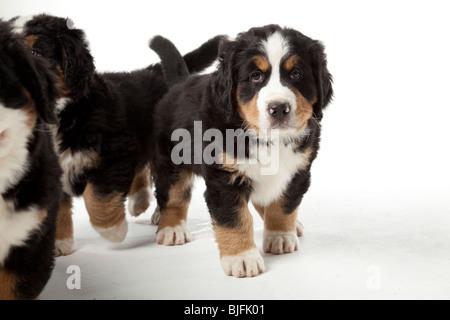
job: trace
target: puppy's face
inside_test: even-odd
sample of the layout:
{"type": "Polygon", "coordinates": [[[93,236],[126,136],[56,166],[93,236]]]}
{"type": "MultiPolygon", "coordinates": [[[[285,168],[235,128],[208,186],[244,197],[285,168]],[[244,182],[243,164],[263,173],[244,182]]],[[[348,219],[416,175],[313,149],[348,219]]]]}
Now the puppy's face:
{"type": "Polygon", "coordinates": [[[26,148],[34,129],[38,123],[56,123],[56,118],[54,112],[54,104],[57,97],[57,91],[53,84],[54,78],[45,65],[39,59],[32,56],[23,43],[23,36],[14,33],[10,24],[0,21],[0,160],[11,154],[17,154],[26,148]]]}
{"type": "Polygon", "coordinates": [[[320,121],[322,110],[331,99],[331,77],[326,68],[326,61],[321,44],[291,29],[282,29],[277,26],[267,26],[265,27],[252,29],[247,33],[240,34],[235,42],[225,48],[227,58],[222,59],[222,64],[229,63],[233,65],[230,75],[233,79],[236,110],[247,126],[261,134],[266,131],[278,128],[283,136],[297,136],[306,128],[310,119],[315,118],[320,121]]]}

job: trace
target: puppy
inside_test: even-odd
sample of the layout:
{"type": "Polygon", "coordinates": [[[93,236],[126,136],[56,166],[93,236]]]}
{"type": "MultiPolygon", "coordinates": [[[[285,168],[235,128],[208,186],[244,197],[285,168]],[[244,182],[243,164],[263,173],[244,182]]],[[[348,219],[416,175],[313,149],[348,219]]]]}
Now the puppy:
{"type": "Polygon", "coordinates": [[[54,264],[54,249],[56,222],[62,192],[61,177],[62,173],[54,147],[53,140],[47,124],[56,124],[55,103],[59,93],[54,83],[58,81],[49,70],[41,58],[33,57],[24,44],[24,37],[14,32],[11,23],[0,20],[0,299],[36,299],[43,289],[50,277],[54,264]]]}
{"type": "Polygon", "coordinates": [[[205,197],[212,219],[223,268],[227,275],[238,277],[253,277],[264,271],[264,261],[254,242],[252,217],[248,207],[250,200],[264,220],[264,251],[276,254],[290,253],[298,249],[298,237],[301,233],[301,225],[297,220],[298,208],[310,185],[310,168],[319,148],[322,112],[332,99],[332,78],[327,68],[327,63],[323,45],[294,30],[274,25],[268,25],[239,34],[235,41],[224,41],[221,48],[219,69],[212,74],[199,76],[179,76],[168,94],[160,102],[154,112],[158,120],[152,127],[152,143],[156,148],[151,155],[151,164],[160,216],[157,238],[158,243],[167,245],[182,244],[188,241],[189,232],[186,221],[194,175],[202,175],[206,183],[205,197]]]}
{"type": "MultiPolygon", "coordinates": [[[[72,197],[83,195],[92,226],[105,238],[114,242],[121,242],[125,237],[128,229],[125,214],[125,201],[128,196],[130,215],[137,216],[146,211],[150,204],[151,185],[148,161],[154,148],[150,140],[149,127],[154,121],[154,106],[167,91],[167,86],[163,76],[163,67],[159,64],[129,73],[97,73],[83,31],[75,28],[66,19],[45,15],[40,15],[25,23],[24,30],[33,53],[46,59],[49,63],[53,72],[60,80],[59,90],[63,98],[58,101],[58,119],[60,124],[56,134],[56,140],[61,164],[64,172],[63,181],[64,194],[58,219],[57,242],[57,252],[61,255],[70,254],[73,250],[73,227],[71,217],[72,197]]],[[[197,50],[185,56],[185,62],[190,72],[196,72],[204,69],[217,59],[220,36],[206,43],[197,50]]],[[[165,70],[170,76],[172,68],[176,69],[178,65],[174,61],[165,70]]]]}

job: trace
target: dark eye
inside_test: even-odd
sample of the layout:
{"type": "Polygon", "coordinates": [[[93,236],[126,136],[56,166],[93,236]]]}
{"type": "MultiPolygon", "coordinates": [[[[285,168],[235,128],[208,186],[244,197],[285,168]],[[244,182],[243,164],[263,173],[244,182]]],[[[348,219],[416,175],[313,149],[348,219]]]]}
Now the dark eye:
{"type": "Polygon", "coordinates": [[[250,77],[251,81],[255,83],[261,83],[264,79],[264,75],[262,71],[258,70],[252,73],[250,77]]]}
{"type": "Polygon", "coordinates": [[[299,69],[296,68],[292,70],[290,74],[291,79],[298,80],[301,78],[301,73],[299,69]]]}
{"type": "Polygon", "coordinates": [[[41,53],[36,50],[32,49],[31,52],[32,55],[37,56],[41,56],[41,53]]]}

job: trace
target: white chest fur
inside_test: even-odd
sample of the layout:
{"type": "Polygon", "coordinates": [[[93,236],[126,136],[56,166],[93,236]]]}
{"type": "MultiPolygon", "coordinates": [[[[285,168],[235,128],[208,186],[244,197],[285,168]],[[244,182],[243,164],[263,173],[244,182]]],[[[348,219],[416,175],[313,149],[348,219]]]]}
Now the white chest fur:
{"type": "Polygon", "coordinates": [[[0,267],[8,255],[12,246],[22,246],[28,238],[32,230],[36,229],[39,225],[42,218],[39,214],[37,209],[32,207],[20,212],[14,212],[13,204],[9,201],[5,201],[1,195],[0,198],[0,267]]]}
{"type": "Polygon", "coordinates": [[[248,176],[252,181],[253,191],[251,195],[251,201],[261,206],[267,206],[280,198],[287,189],[292,179],[297,172],[306,168],[310,163],[311,148],[303,152],[295,152],[295,148],[294,144],[288,144],[280,143],[275,144],[260,146],[253,152],[257,155],[257,159],[254,163],[238,164],[238,170],[248,176]]]}
{"type": "Polygon", "coordinates": [[[0,104],[0,194],[4,192],[10,187],[14,186],[23,176],[27,170],[28,150],[27,146],[29,138],[32,133],[32,129],[27,125],[28,117],[25,111],[7,108],[0,104]]]}

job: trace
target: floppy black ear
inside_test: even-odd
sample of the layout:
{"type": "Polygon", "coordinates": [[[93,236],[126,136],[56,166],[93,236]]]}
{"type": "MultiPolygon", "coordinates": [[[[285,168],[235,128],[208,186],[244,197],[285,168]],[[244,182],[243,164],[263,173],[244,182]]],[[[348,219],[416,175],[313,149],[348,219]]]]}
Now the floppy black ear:
{"type": "Polygon", "coordinates": [[[90,53],[88,44],[85,39],[85,35],[83,31],[78,29],[70,29],[68,28],[57,37],[62,50],[63,58],[63,70],[66,84],[73,95],[80,96],[84,96],[88,93],[89,83],[93,76],[95,71],[94,60],[90,53]]]}
{"type": "Polygon", "coordinates": [[[318,41],[316,41],[313,55],[314,59],[313,66],[313,71],[315,79],[317,95],[317,101],[314,107],[314,112],[317,120],[320,121],[323,117],[323,111],[331,101],[333,96],[332,80],[332,76],[329,72],[327,66],[327,58],[325,53],[324,46],[318,41]]]}
{"type": "Polygon", "coordinates": [[[231,119],[234,113],[235,95],[235,82],[233,68],[234,68],[235,42],[225,39],[224,39],[219,49],[219,66],[215,75],[214,84],[215,103],[217,107],[223,110],[227,120],[231,119]]]}
{"type": "Polygon", "coordinates": [[[55,76],[48,70],[46,63],[43,59],[31,56],[23,45],[16,42],[17,43],[11,43],[10,49],[15,55],[15,66],[20,82],[30,94],[35,103],[36,110],[39,116],[45,123],[52,124],[57,124],[57,118],[55,112],[55,104],[56,100],[59,96],[58,91],[55,85],[55,76]]]}
{"type": "Polygon", "coordinates": [[[32,94],[34,98],[36,105],[36,109],[39,115],[44,122],[50,124],[59,124],[56,115],[56,101],[59,96],[58,90],[55,84],[56,80],[54,74],[49,71],[43,62],[37,62],[36,66],[36,82],[38,83],[37,90],[32,94]]]}

